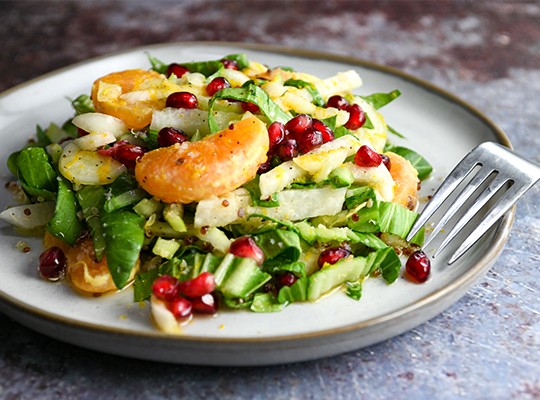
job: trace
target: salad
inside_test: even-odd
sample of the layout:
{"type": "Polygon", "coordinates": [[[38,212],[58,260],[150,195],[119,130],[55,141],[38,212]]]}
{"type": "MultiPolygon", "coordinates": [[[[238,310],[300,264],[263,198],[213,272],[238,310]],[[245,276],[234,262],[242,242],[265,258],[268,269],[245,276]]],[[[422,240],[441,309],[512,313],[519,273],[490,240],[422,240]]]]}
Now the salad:
{"type": "Polygon", "coordinates": [[[149,301],[152,320],[164,332],[176,332],[195,315],[217,313],[221,308],[262,312],[278,312],[291,303],[315,301],[334,291],[341,291],[353,300],[360,300],[365,279],[382,279],[391,285],[401,274],[418,283],[428,280],[431,262],[422,251],[423,230],[408,243],[405,239],[417,217],[418,187],[431,171],[431,165],[413,149],[392,145],[388,134],[402,136],[387,125],[379,109],[400,96],[400,91],[359,95],[353,93],[363,82],[354,69],[322,78],[287,67],[269,67],[247,58],[245,54],[231,54],[217,60],[167,64],[149,55],[151,69],[114,72],[96,80],[88,92],[71,101],[75,116],[61,125],[51,123],[47,128],[37,127],[36,139],[8,157],[7,165],[17,180],[15,186],[23,204],[3,211],[0,217],[18,229],[44,236],[44,249],[39,259],[38,273],[47,281],[65,280],[77,293],[96,296],[131,288],[135,302],[149,301]]]}

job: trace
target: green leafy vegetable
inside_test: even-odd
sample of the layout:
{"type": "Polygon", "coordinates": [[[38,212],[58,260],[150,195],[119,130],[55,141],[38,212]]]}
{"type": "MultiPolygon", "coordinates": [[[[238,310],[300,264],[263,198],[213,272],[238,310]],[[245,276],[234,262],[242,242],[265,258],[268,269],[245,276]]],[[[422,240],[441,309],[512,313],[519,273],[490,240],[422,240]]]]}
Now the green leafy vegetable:
{"type": "Polygon", "coordinates": [[[81,94],[76,98],[72,100],[71,101],[72,106],[75,111],[77,115],[82,114],[88,113],[95,112],[95,110],[91,97],[85,94],[81,94]]]}
{"type": "Polygon", "coordinates": [[[370,95],[366,96],[362,96],[360,97],[370,104],[376,109],[379,109],[384,106],[388,104],[400,96],[401,92],[398,90],[394,90],[387,93],[374,93],[370,95]]]}
{"type": "Polygon", "coordinates": [[[160,60],[154,56],[150,55],[152,54],[147,53],[147,57],[151,65],[151,69],[159,73],[164,74],[165,74],[169,65],[160,60]]]}
{"type": "Polygon", "coordinates": [[[290,263],[297,261],[302,251],[299,235],[294,232],[283,229],[277,229],[259,234],[254,236],[254,240],[261,249],[265,255],[266,260],[265,264],[271,265],[275,265],[275,263],[283,264],[290,263]]]}
{"type": "Polygon", "coordinates": [[[370,267],[370,273],[378,269],[381,271],[382,276],[385,281],[389,284],[393,283],[398,277],[401,269],[401,261],[399,257],[395,251],[392,247],[387,247],[372,253],[368,257],[367,262],[370,267]]]}
{"type": "MultiPolygon", "coordinates": [[[[28,147],[17,154],[15,161],[17,174],[24,190],[31,196],[35,198],[41,198],[47,200],[52,200],[56,197],[55,193],[58,186],[57,175],[49,161],[48,156],[44,148],[38,147],[28,147]]],[[[13,158],[9,164],[12,168],[16,168],[13,165],[13,158]]]]}
{"type": "Polygon", "coordinates": [[[123,210],[119,210],[111,213],[102,215],[101,220],[105,239],[107,244],[105,252],[110,272],[114,283],[120,290],[127,284],[138,259],[144,240],[144,219],[133,212],[123,210]]]}
{"type": "Polygon", "coordinates": [[[285,124],[291,117],[289,114],[285,112],[275,103],[271,99],[265,91],[256,85],[249,85],[248,87],[232,88],[228,88],[221,90],[215,94],[209,104],[209,108],[208,121],[211,134],[217,132],[223,129],[218,124],[213,113],[214,104],[217,100],[222,99],[234,100],[248,102],[256,104],[264,115],[271,121],[279,121],[285,124]]]}
{"type": "Polygon", "coordinates": [[[284,305],[277,301],[274,296],[269,293],[258,293],[254,295],[253,300],[250,307],[251,311],[260,313],[277,312],[281,311],[284,305]]]}
{"type": "Polygon", "coordinates": [[[306,81],[294,79],[290,79],[285,81],[284,86],[292,86],[298,88],[303,88],[307,90],[310,94],[312,96],[313,102],[317,106],[321,107],[325,105],[325,103],[322,97],[319,92],[312,83],[306,81]]]}
{"type": "Polygon", "coordinates": [[[406,237],[412,227],[418,216],[416,212],[412,211],[401,205],[396,203],[383,201],[379,203],[379,223],[380,231],[394,234],[402,238],[406,237]]]}
{"type": "Polygon", "coordinates": [[[158,276],[158,270],[159,269],[155,268],[148,271],[138,273],[135,278],[134,285],[134,302],[140,302],[146,300],[150,298],[152,294],[152,285],[154,281],[158,276]]]}
{"type": "Polygon", "coordinates": [[[433,169],[431,165],[425,158],[415,151],[405,147],[386,144],[384,151],[390,151],[395,153],[401,156],[409,161],[418,172],[418,179],[422,180],[426,179],[431,173],[433,169]]]}
{"type": "Polygon", "coordinates": [[[137,203],[147,196],[146,192],[139,188],[136,180],[132,175],[125,173],[120,176],[112,183],[106,200],[104,206],[104,210],[107,212],[112,212],[118,209],[137,203]]]}
{"type": "Polygon", "coordinates": [[[54,236],[62,240],[71,245],[74,245],[81,233],[83,228],[82,224],[78,217],[78,213],[79,209],[77,203],[74,191],[73,191],[69,182],[63,178],[59,178],[58,183],[58,195],[57,197],[55,211],[47,226],[47,230],[54,236]]]}

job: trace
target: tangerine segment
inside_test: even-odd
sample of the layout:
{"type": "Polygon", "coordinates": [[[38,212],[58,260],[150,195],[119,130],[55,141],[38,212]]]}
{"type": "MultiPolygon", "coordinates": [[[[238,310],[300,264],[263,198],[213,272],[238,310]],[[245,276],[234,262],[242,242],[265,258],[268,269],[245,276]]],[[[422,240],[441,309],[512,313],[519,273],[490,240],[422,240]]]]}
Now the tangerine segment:
{"type": "MultiPolygon", "coordinates": [[[[97,295],[118,290],[112,279],[105,256],[100,262],[96,261],[95,257],[93,241],[89,236],[77,242],[76,246],[70,246],[61,240],[46,232],[44,240],[44,247],[49,248],[55,246],[61,248],[66,256],[67,270],[67,277],[69,282],[76,290],[85,294],[97,295]]],[[[138,260],[130,279],[134,278],[135,273],[140,265],[138,260]]]]}
{"type": "Polygon", "coordinates": [[[409,161],[399,155],[392,152],[385,153],[390,159],[390,173],[396,185],[394,192],[393,202],[400,204],[411,210],[415,209],[417,204],[418,178],[416,170],[409,161]]]}
{"type": "Polygon", "coordinates": [[[117,117],[125,122],[128,128],[137,129],[141,129],[151,123],[152,111],[164,108],[165,104],[165,99],[153,98],[135,102],[128,102],[120,95],[143,89],[144,82],[154,79],[159,79],[164,78],[158,73],[151,70],[133,69],[109,74],[98,79],[92,85],[91,97],[96,111],[117,117]],[[115,91],[117,87],[121,88],[121,94],[115,91]],[[117,85],[109,87],[102,84],[117,85]]]}
{"type": "Polygon", "coordinates": [[[168,147],[163,147],[146,153],[137,164],[135,170],[135,176],[141,187],[154,196],[168,203],[189,203],[199,201],[212,196],[220,196],[235,189],[254,178],[260,165],[266,161],[269,142],[266,126],[262,121],[255,117],[250,117],[230,125],[227,129],[196,142],[186,142],[168,147]]]}

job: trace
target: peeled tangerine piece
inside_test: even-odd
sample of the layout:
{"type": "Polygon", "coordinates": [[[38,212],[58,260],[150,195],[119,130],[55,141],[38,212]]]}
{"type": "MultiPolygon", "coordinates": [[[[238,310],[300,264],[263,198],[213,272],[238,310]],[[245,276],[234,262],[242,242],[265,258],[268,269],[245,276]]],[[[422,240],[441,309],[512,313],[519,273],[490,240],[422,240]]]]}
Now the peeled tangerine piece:
{"type": "Polygon", "coordinates": [[[112,73],[98,79],[93,83],[91,95],[95,110],[98,112],[110,115],[120,119],[131,129],[140,129],[150,124],[153,110],[165,108],[165,98],[152,95],[153,91],[146,88],[145,83],[149,81],[155,82],[154,87],[149,89],[159,89],[159,86],[167,84],[167,79],[162,75],[154,71],[137,69],[112,73]],[[150,96],[142,101],[128,101],[123,95],[129,93],[138,91],[143,89],[147,90],[150,96]]]}
{"type": "MultiPolygon", "coordinates": [[[[96,261],[93,242],[89,236],[77,242],[76,246],[70,246],[66,243],[46,232],[44,239],[44,247],[49,248],[55,246],[60,248],[65,253],[67,264],[67,278],[72,287],[81,293],[97,295],[118,290],[110,274],[106,258],[105,256],[100,261],[96,261]]],[[[131,282],[139,268],[139,260],[132,270],[129,280],[131,282]]]]}
{"type": "Polygon", "coordinates": [[[417,204],[418,178],[417,171],[408,160],[392,152],[387,152],[386,154],[390,159],[390,173],[396,185],[392,202],[400,204],[412,210],[416,208],[417,204]]]}
{"type": "Polygon", "coordinates": [[[146,153],[137,164],[135,170],[135,176],[142,188],[154,196],[168,203],[181,203],[185,204],[202,200],[214,196],[219,196],[234,190],[255,177],[258,168],[266,159],[269,146],[268,134],[265,124],[257,118],[252,116],[230,125],[228,128],[196,142],[186,142],[168,147],[163,147],[146,153]]]}

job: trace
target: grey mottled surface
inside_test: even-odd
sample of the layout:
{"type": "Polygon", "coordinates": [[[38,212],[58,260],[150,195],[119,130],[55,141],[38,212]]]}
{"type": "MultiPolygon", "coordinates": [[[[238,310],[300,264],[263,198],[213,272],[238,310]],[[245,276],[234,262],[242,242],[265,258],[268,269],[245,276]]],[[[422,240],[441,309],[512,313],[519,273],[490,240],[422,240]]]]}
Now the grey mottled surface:
{"type": "MultiPolygon", "coordinates": [[[[97,55],[146,44],[171,41],[214,40],[257,42],[309,48],[354,56],[397,67],[457,94],[491,118],[507,133],[518,152],[540,163],[540,2],[511,1],[203,1],[168,2],[106,1],[0,1],[0,90],[52,70],[97,55]]],[[[178,366],[130,360],[76,348],[39,335],[0,314],[0,399],[127,398],[316,399],[321,398],[364,399],[412,398],[421,399],[540,399],[540,213],[538,199],[540,187],[533,188],[520,202],[510,240],[495,266],[469,293],[447,311],[410,332],[380,344],[348,354],[308,363],[259,368],[209,368],[178,366]]]]}

